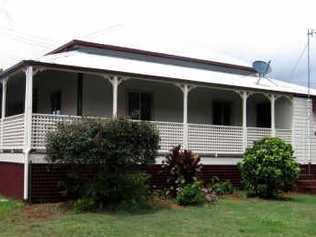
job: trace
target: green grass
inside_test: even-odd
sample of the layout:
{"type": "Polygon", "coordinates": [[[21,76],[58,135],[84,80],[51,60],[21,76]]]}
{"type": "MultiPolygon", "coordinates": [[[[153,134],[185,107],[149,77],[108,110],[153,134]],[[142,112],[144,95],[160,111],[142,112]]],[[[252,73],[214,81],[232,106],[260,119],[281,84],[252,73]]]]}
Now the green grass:
{"type": "Polygon", "coordinates": [[[295,195],[286,201],[271,201],[255,199],[237,198],[226,198],[219,200],[216,204],[207,206],[182,208],[163,209],[141,214],[115,213],[104,213],[100,214],[94,213],[80,214],[56,212],[51,217],[39,218],[29,218],[25,217],[25,210],[14,202],[10,203],[0,203],[0,215],[3,217],[5,212],[7,218],[0,218],[0,236],[16,236],[31,237],[43,236],[47,237],[54,236],[76,237],[87,236],[115,236],[120,237],[157,236],[162,237],[166,236],[170,237],[185,236],[218,236],[222,237],[229,236],[254,236],[258,237],[263,236],[285,236],[289,237],[294,236],[316,236],[316,196],[304,195],[295,195]],[[9,213],[10,208],[13,213],[9,213]]]}
{"type": "Polygon", "coordinates": [[[14,213],[18,213],[21,208],[23,207],[23,204],[20,202],[7,199],[0,196],[0,222],[1,224],[1,220],[7,219],[6,218],[14,213]]]}

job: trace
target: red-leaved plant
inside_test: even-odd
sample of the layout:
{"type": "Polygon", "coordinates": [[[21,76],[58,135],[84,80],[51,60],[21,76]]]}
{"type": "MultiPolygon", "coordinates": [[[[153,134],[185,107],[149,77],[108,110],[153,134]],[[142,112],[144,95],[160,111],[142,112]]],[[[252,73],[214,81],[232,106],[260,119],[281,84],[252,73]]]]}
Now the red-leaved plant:
{"type": "Polygon", "coordinates": [[[167,175],[167,186],[168,186],[166,194],[169,196],[175,197],[180,187],[184,185],[193,183],[198,180],[198,176],[201,171],[202,167],[200,163],[200,159],[199,155],[195,154],[190,150],[182,149],[180,145],[178,145],[170,150],[170,153],[167,154],[164,161],[162,163],[162,168],[163,172],[167,175]]]}

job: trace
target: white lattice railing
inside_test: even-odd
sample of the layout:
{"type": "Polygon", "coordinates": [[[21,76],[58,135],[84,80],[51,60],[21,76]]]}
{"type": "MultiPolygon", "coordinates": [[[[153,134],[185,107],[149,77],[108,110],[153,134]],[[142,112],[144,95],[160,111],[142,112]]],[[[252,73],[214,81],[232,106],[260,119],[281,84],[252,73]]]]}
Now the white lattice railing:
{"type": "Polygon", "coordinates": [[[292,129],[276,129],[276,136],[282,139],[286,142],[290,144],[292,143],[292,129]]]}
{"type": "Polygon", "coordinates": [[[160,139],[160,148],[159,152],[168,152],[172,147],[180,144],[181,146],[183,143],[183,123],[169,122],[151,121],[151,123],[155,124],[157,127],[159,131],[160,139]]]}
{"type": "Polygon", "coordinates": [[[238,153],[243,153],[243,138],[242,127],[238,126],[223,126],[200,124],[188,124],[188,134],[189,148],[195,152],[202,153],[227,153],[231,154],[238,153]]]}
{"type": "Polygon", "coordinates": [[[79,116],[60,115],[42,114],[33,114],[32,117],[32,148],[35,149],[45,149],[46,143],[46,137],[48,133],[48,132],[53,131],[56,129],[56,125],[61,122],[68,122],[77,121],[81,119],[83,119],[79,116]]]}
{"type": "MultiPolygon", "coordinates": [[[[243,130],[241,126],[222,126],[202,124],[188,124],[188,144],[190,149],[198,153],[209,154],[207,153],[232,154],[243,153],[243,130]]],[[[57,122],[71,122],[83,119],[79,116],[40,114],[32,114],[32,139],[31,143],[33,149],[44,150],[46,146],[46,137],[48,132],[56,129],[57,122]]],[[[24,143],[24,132],[25,134],[24,124],[25,118],[24,114],[19,114],[0,120],[0,145],[1,149],[23,149],[24,143]]],[[[184,128],[182,123],[171,122],[151,121],[151,123],[156,125],[160,134],[160,152],[168,152],[172,147],[183,143],[184,128]]],[[[255,141],[259,140],[264,137],[271,135],[271,128],[247,127],[247,145],[250,146],[255,141]]],[[[292,140],[292,133],[291,129],[276,129],[276,136],[280,137],[290,143],[292,140]]]]}
{"type": "Polygon", "coordinates": [[[24,114],[17,114],[19,115],[8,116],[10,117],[6,117],[2,120],[1,127],[1,145],[2,149],[23,149],[24,143],[24,134],[25,130],[24,127],[24,123],[25,119],[24,114]]]}
{"type": "MultiPolygon", "coordinates": [[[[52,115],[48,114],[33,114],[32,119],[32,148],[41,150],[45,149],[46,143],[46,137],[48,132],[56,129],[57,123],[62,122],[68,122],[77,121],[83,118],[79,116],[52,115]]],[[[152,121],[151,123],[155,124],[159,130],[161,139],[160,144],[160,152],[167,152],[171,147],[182,143],[183,137],[183,124],[181,123],[168,122],[152,121]]]]}
{"type": "Polygon", "coordinates": [[[271,128],[252,127],[247,127],[247,145],[248,147],[252,146],[254,142],[259,140],[265,137],[271,136],[271,128]]]}

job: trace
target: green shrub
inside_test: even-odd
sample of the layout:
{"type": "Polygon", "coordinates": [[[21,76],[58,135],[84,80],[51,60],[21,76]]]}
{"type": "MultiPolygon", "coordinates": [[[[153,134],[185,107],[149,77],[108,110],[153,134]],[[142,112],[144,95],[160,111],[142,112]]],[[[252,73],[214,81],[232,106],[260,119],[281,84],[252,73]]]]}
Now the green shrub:
{"type": "Polygon", "coordinates": [[[72,170],[63,181],[66,193],[74,197],[92,199],[98,207],[117,205],[126,200],[137,199],[142,199],[146,197],[148,188],[145,184],[148,178],[140,172],[139,167],[153,163],[157,152],[159,140],[158,130],[150,124],[145,122],[134,122],[123,119],[107,120],[89,120],[68,124],[59,124],[56,131],[49,133],[47,139],[47,144],[48,160],[54,163],[68,164],[72,166],[72,170]],[[84,179],[80,176],[78,166],[87,165],[94,167],[95,173],[93,177],[84,179]]]}
{"type": "Polygon", "coordinates": [[[190,205],[194,205],[202,203],[204,200],[204,194],[202,190],[202,187],[200,182],[195,182],[193,183],[187,184],[180,188],[178,192],[177,193],[176,200],[179,205],[184,205],[182,206],[190,205]]]}
{"type": "Polygon", "coordinates": [[[278,196],[281,191],[288,191],[293,185],[298,177],[300,170],[299,165],[295,160],[293,156],[293,150],[291,145],[286,143],[279,138],[265,138],[253,144],[253,147],[246,149],[243,160],[238,164],[241,174],[242,180],[244,187],[248,192],[249,194],[267,198],[273,198],[278,196]]]}
{"type": "Polygon", "coordinates": [[[78,213],[83,212],[92,211],[96,208],[96,204],[94,200],[90,198],[81,198],[74,201],[72,207],[74,211],[78,213]]]}
{"type": "Polygon", "coordinates": [[[177,191],[181,186],[192,183],[198,180],[198,174],[200,173],[202,166],[200,163],[200,157],[196,154],[189,150],[182,150],[180,145],[173,148],[170,153],[166,155],[166,159],[163,161],[162,168],[163,172],[167,175],[167,185],[168,187],[167,194],[173,197],[177,196],[177,191]]]}
{"type": "Polygon", "coordinates": [[[218,178],[216,176],[211,179],[210,187],[209,185],[210,192],[213,192],[218,195],[232,194],[234,192],[234,188],[232,184],[229,180],[225,180],[223,181],[218,178]]]}
{"type": "Polygon", "coordinates": [[[74,123],[59,123],[55,132],[50,132],[47,136],[47,151],[49,161],[57,163],[84,164],[106,164],[115,168],[119,165],[124,168],[137,165],[141,165],[153,163],[158,149],[159,137],[158,131],[152,124],[145,122],[133,122],[125,119],[101,120],[88,119],[74,123]]]}

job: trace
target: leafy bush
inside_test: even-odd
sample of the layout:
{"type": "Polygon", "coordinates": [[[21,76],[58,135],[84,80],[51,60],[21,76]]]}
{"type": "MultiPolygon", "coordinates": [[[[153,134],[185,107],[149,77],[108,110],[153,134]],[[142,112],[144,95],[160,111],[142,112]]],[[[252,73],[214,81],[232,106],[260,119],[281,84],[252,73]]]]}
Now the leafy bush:
{"type": "Polygon", "coordinates": [[[47,137],[47,147],[48,159],[53,162],[76,164],[105,164],[115,168],[119,165],[126,167],[134,166],[136,164],[140,165],[153,163],[158,149],[159,137],[158,130],[152,125],[146,122],[134,122],[123,119],[101,120],[86,119],[82,121],[73,123],[62,123],[58,124],[56,131],[49,133],[47,137]]]}
{"type": "Polygon", "coordinates": [[[168,194],[174,197],[177,195],[177,191],[181,186],[195,182],[198,178],[198,174],[200,173],[202,167],[200,163],[200,158],[198,155],[194,154],[189,150],[182,150],[180,145],[171,149],[170,153],[166,155],[166,159],[164,160],[162,165],[162,169],[167,175],[168,194]]]}
{"type": "Polygon", "coordinates": [[[300,172],[299,165],[295,160],[293,156],[293,150],[291,145],[286,143],[279,138],[265,138],[253,144],[254,146],[246,150],[243,160],[238,164],[241,174],[242,180],[244,187],[248,192],[249,194],[267,198],[272,198],[277,196],[282,191],[287,191],[292,187],[300,172]]]}
{"type": "Polygon", "coordinates": [[[234,192],[234,188],[231,182],[228,180],[223,181],[218,178],[216,176],[211,179],[210,187],[209,185],[210,192],[213,192],[218,195],[232,194],[234,192]]]}
{"type": "Polygon", "coordinates": [[[68,177],[63,180],[65,184],[66,192],[75,197],[91,199],[100,207],[108,205],[118,204],[126,200],[137,199],[144,199],[147,195],[147,187],[146,183],[148,178],[141,174],[139,167],[154,162],[158,147],[159,137],[157,129],[150,124],[145,122],[134,122],[123,119],[107,120],[89,120],[68,124],[59,124],[56,131],[49,133],[47,139],[47,144],[48,160],[54,163],[70,164],[72,167],[72,171],[68,177]],[[78,166],[89,165],[94,166],[95,174],[93,177],[87,179],[80,176],[78,166]]]}
{"type": "Polygon", "coordinates": [[[79,213],[82,212],[91,211],[95,209],[96,208],[96,204],[94,200],[90,198],[82,198],[75,200],[72,207],[74,211],[79,213]]]}
{"type": "Polygon", "coordinates": [[[202,203],[204,200],[204,194],[202,190],[202,187],[200,182],[193,182],[195,183],[191,183],[187,184],[180,188],[178,192],[177,193],[176,200],[179,205],[184,205],[182,206],[190,205],[194,205],[202,203]]]}

